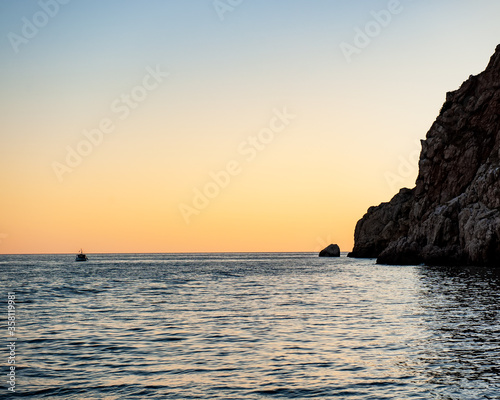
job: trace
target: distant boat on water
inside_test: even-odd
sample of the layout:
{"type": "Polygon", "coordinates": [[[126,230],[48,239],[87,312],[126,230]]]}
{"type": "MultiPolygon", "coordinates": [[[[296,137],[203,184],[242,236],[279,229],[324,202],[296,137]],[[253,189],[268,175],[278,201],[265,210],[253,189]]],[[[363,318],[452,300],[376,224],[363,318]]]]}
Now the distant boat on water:
{"type": "Polygon", "coordinates": [[[80,253],[77,254],[76,257],[75,261],[87,261],[88,259],[87,257],[83,252],[81,248],[80,253]]]}

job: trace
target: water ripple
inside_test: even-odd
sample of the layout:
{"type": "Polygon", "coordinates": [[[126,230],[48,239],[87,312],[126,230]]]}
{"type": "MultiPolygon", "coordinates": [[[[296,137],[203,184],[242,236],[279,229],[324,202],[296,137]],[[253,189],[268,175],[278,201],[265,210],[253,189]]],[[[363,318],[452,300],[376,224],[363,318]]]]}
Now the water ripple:
{"type": "Polygon", "coordinates": [[[72,255],[0,256],[0,285],[4,299],[8,291],[16,291],[17,349],[17,396],[28,398],[67,399],[270,399],[436,399],[471,400],[500,398],[500,278],[496,271],[482,269],[379,266],[372,260],[322,259],[310,254],[201,254],[147,255],[95,255],[84,265],[72,262],[72,255]]]}

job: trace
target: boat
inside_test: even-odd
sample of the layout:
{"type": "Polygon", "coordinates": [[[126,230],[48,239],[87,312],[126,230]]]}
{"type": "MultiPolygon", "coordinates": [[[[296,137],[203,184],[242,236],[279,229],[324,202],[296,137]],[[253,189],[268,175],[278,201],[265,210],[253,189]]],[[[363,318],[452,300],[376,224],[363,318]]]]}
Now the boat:
{"type": "Polygon", "coordinates": [[[87,261],[88,259],[87,257],[83,252],[81,248],[80,253],[77,254],[76,257],[75,261],[87,261]]]}

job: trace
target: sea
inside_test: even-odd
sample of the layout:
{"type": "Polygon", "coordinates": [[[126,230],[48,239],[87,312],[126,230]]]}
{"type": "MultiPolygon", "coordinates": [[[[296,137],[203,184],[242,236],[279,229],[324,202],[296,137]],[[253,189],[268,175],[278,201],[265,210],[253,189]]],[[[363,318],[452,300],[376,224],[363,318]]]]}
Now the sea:
{"type": "Polygon", "coordinates": [[[500,399],[500,275],[498,270],[468,267],[391,266],[377,265],[374,259],[320,258],[314,253],[211,253],[207,254],[89,254],[88,262],[74,262],[75,255],[0,255],[0,309],[3,344],[0,349],[0,398],[51,399],[396,399],[500,399]]]}

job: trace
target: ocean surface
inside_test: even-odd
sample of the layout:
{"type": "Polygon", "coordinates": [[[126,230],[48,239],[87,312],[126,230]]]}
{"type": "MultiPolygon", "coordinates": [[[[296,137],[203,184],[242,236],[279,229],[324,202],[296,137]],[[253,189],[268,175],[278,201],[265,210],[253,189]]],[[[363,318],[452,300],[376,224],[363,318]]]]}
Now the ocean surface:
{"type": "Polygon", "coordinates": [[[74,255],[0,255],[0,295],[3,343],[0,352],[2,371],[0,398],[75,399],[469,399],[500,399],[500,274],[491,270],[475,268],[443,268],[420,266],[381,266],[370,260],[318,258],[316,254],[298,253],[264,253],[260,254],[90,254],[87,263],[74,263],[74,255]],[[9,344],[12,339],[7,329],[8,292],[15,292],[15,393],[8,392],[9,344]]]}

